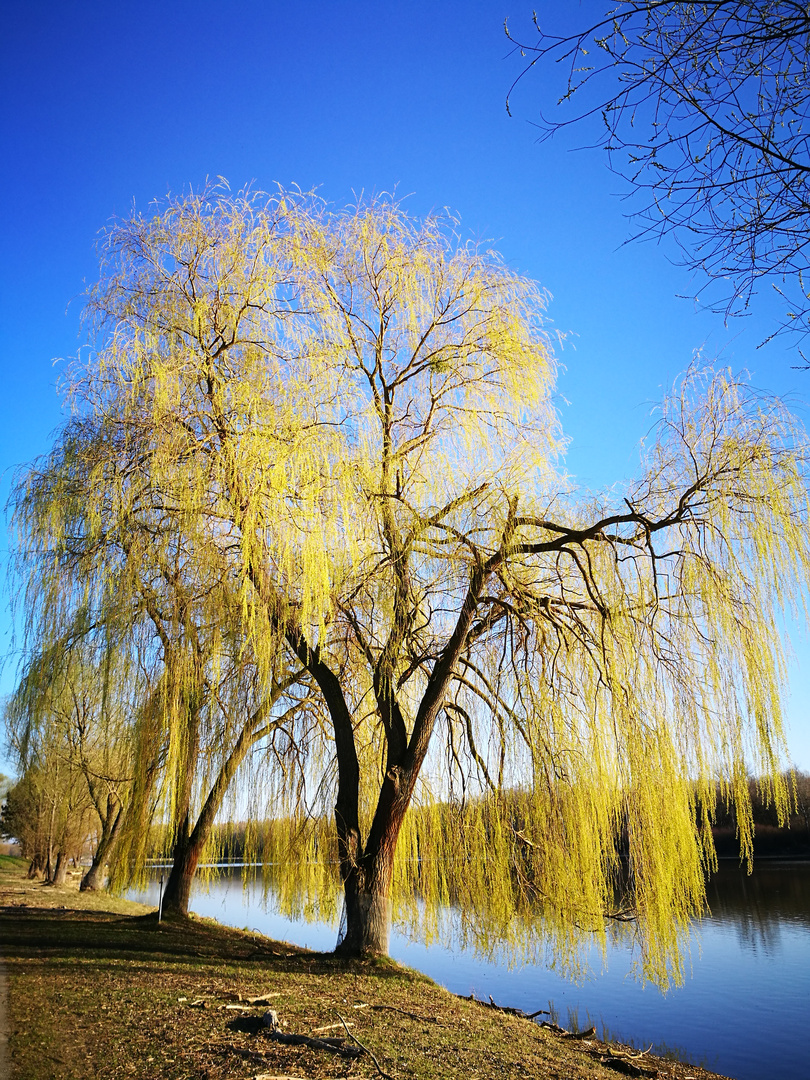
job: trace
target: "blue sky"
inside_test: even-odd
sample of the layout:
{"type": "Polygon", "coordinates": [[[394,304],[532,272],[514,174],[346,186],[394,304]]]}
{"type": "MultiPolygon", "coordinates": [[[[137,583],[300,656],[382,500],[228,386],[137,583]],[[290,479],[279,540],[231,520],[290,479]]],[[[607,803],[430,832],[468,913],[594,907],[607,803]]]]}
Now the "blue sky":
{"type": "MultiPolygon", "coordinates": [[[[312,2],[175,0],[127,2],[5,0],[0,55],[0,131],[5,165],[0,176],[0,362],[4,391],[0,398],[0,492],[5,503],[14,466],[45,451],[62,415],[56,389],[60,364],[78,351],[82,289],[96,278],[95,235],[110,218],[156,198],[223,175],[233,187],[298,184],[340,204],[361,191],[396,190],[416,215],[445,205],[460,215],[462,232],[491,239],[511,265],[542,283],[554,296],[548,312],[554,327],[571,335],[561,354],[560,405],[564,429],[572,440],[567,467],[586,487],[601,488],[632,475],[653,404],[698,350],[737,369],[748,368],[759,386],[808,398],[810,375],[792,369],[798,358],[787,340],[757,349],[778,309],[767,295],[757,298],[752,316],[729,326],[677,295],[696,291],[672,244],[623,244],[630,232],[620,181],[609,173],[600,151],[576,150],[573,138],[539,144],[531,119],[549,105],[550,88],[531,74],[512,96],[512,119],[505,110],[506,93],[523,64],[503,35],[504,18],[517,34],[531,35],[531,0],[312,2]]],[[[796,665],[792,678],[790,746],[797,765],[810,770],[809,682],[796,665]]],[[[10,620],[0,615],[0,648],[8,653],[10,620]]],[[[13,664],[5,664],[0,693],[12,689],[13,664]]],[[[800,643],[798,657],[810,660],[810,648],[800,643]]],[[[555,18],[561,5],[546,5],[555,18]]]]}

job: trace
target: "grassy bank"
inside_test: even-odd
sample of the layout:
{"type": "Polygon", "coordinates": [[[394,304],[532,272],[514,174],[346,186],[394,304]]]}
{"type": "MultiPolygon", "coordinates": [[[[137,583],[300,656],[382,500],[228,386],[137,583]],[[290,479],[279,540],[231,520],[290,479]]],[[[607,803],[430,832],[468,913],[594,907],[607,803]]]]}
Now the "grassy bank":
{"type": "MultiPolygon", "coordinates": [[[[347,963],[200,919],[158,925],[154,912],[128,901],[78,893],[77,879],[63,889],[26,881],[23,863],[0,857],[0,948],[8,978],[8,1030],[13,1080],[140,1078],[220,1080],[390,1076],[398,1080],[409,1078],[534,1078],[613,1080],[619,1075],[706,1080],[714,1075],[693,1067],[627,1052],[592,1039],[571,1039],[526,1020],[453,996],[423,976],[389,961],[347,963]],[[278,1014],[281,1034],[347,1038],[343,1024],[367,1052],[356,1058],[341,1057],[324,1049],[275,1041],[260,1021],[270,1007],[278,1014]]],[[[358,1045],[346,1038],[344,1049],[358,1045]]]]}

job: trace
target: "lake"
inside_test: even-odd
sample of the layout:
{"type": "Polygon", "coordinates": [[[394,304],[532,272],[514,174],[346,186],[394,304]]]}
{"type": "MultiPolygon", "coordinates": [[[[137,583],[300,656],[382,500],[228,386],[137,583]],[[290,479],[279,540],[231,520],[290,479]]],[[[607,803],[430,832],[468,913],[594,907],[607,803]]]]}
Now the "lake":
{"type": "MultiPolygon", "coordinates": [[[[390,954],[400,962],[423,972],[455,993],[489,999],[530,1012],[549,1008],[557,1022],[573,1030],[595,1025],[599,1035],[694,1063],[740,1080],[810,1080],[810,863],[761,862],[750,877],[733,865],[723,865],[708,887],[711,915],[702,921],[691,947],[691,978],[687,972],[686,985],[663,994],[650,985],[644,987],[631,977],[632,958],[630,946],[611,946],[605,971],[601,970],[601,956],[595,949],[591,958],[596,973],[578,985],[547,968],[531,962],[518,967],[479,958],[471,951],[412,941],[403,928],[393,929],[390,954]]],[[[192,895],[191,910],[232,926],[255,929],[272,938],[327,952],[334,947],[338,924],[293,922],[274,910],[272,894],[264,901],[259,883],[242,888],[241,871],[230,868],[212,884],[196,883],[192,895]]],[[[157,906],[157,881],[144,892],[130,893],[131,898],[157,906]]]]}

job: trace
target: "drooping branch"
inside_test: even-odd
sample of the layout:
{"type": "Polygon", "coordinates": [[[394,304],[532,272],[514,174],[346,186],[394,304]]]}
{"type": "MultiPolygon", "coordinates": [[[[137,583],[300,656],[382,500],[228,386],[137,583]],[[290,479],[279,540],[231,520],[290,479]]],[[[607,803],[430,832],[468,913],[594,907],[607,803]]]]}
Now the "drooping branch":
{"type": "Polygon", "coordinates": [[[760,281],[769,280],[792,306],[780,328],[807,333],[806,244],[810,166],[808,71],[810,59],[810,21],[806,9],[790,0],[704,0],[689,4],[676,0],[630,0],[620,3],[587,27],[557,34],[535,21],[538,39],[528,42],[509,36],[528,60],[509,93],[534,69],[563,74],[555,116],[540,112],[542,138],[571,126],[593,130],[596,143],[608,152],[611,164],[645,200],[637,205],[638,238],[675,231],[687,263],[728,292],[709,293],[710,302],[728,315],[745,312],[760,281]]]}

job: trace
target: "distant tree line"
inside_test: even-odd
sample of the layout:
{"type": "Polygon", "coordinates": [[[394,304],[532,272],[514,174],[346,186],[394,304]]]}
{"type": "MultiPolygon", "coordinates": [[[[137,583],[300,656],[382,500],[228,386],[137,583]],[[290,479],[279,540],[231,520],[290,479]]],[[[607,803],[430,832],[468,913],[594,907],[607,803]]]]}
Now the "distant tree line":
{"type": "MultiPolygon", "coordinates": [[[[798,856],[807,857],[810,853],[810,774],[798,771],[785,775],[785,781],[796,795],[787,819],[781,822],[775,806],[764,796],[762,786],[754,778],[748,780],[754,827],[753,850],[755,857],[781,856],[798,856]]],[[[717,803],[713,827],[714,841],[718,857],[739,857],[736,815],[733,804],[720,798],[717,803]]]]}
{"type": "MultiPolygon", "coordinates": [[[[754,829],[753,855],[788,854],[810,855],[810,774],[794,770],[782,774],[785,784],[794,794],[789,813],[781,822],[777,808],[764,794],[762,784],[752,776],[748,781],[754,829]]],[[[242,863],[253,858],[259,864],[274,857],[279,849],[278,842],[269,839],[275,830],[287,830],[291,833],[299,826],[294,822],[281,819],[273,822],[230,821],[216,824],[213,831],[215,839],[214,848],[223,863],[242,863]]],[[[718,855],[722,857],[740,857],[734,804],[718,791],[713,816],[712,830],[718,855]]],[[[159,829],[154,829],[149,848],[149,858],[159,860],[165,848],[159,829]]],[[[521,826],[517,813],[511,822],[514,830],[519,833],[521,826]]]]}

